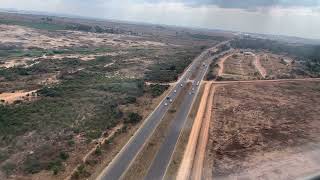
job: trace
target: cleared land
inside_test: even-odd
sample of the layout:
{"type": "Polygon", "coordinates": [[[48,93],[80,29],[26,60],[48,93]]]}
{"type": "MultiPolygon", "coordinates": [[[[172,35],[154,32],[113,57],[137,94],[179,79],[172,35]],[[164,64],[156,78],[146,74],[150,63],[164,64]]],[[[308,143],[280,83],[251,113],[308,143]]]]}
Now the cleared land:
{"type": "Polygon", "coordinates": [[[248,84],[226,85],[217,87],[214,100],[213,109],[214,114],[210,125],[209,142],[207,146],[204,171],[205,178],[222,179],[237,179],[241,178],[250,179],[284,179],[302,177],[320,170],[319,158],[320,146],[320,132],[318,128],[320,124],[319,114],[320,86],[319,82],[307,82],[269,82],[254,84],[248,84]]]}
{"type": "Polygon", "coordinates": [[[257,70],[254,65],[255,56],[251,54],[238,53],[234,53],[230,56],[227,56],[225,60],[222,61],[223,65],[223,67],[221,63],[219,66],[221,67],[218,73],[222,73],[221,77],[225,80],[249,80],[261,78],[260,74],[257,70]]]}
{"type": "Polygon", "coordinates": [[[267,78],[269,79],[273,79],[294,78],[300,78],[311,77],[312,75],[305,69],[307,69],[302,63],[295,60],[294,59],[287,56],[274,54],[272,53],[265,52],[261,52],[257,54],[259,56],[261,64],[266,70],[268,75],[267,78]]]}

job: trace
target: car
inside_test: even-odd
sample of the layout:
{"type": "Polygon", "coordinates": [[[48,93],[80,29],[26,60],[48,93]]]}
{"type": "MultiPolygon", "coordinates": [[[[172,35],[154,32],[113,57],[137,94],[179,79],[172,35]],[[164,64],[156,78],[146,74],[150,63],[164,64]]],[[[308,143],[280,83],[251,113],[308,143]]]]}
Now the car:
{"type": "Polygon", "coordinates": [[[167,106],[168,104],[169,103],[165,103],[164,106],[167,106]]]}
{"type": "Polygon", "coordinates": [[[169,102],[172,103],[173,101],[174,100],[170,99],[169,102]]]}
{"type": "Polygon", "coordinates": [[[193,91],[196,89],[192,88],[192,92],[193,91]]]}
{"type": "Polygon", "coordinates": [[[193,93],[189,92],[189,96],[190,95],[193,93]]]}
{"type": "Polygon", "coordinates": [[[166,99],[169,100],[170,98],[171,97],[167,96],[166,99]]]}
{"type": "Polygon", "coordinates": [[[181,87],[183,87],[183,84],[180,84],[181,87]]]}
{"type": "Polygon", "coordinates": [[[178,90],[174,90],[174,93],[178,92],[176,91],[178,90]]]}

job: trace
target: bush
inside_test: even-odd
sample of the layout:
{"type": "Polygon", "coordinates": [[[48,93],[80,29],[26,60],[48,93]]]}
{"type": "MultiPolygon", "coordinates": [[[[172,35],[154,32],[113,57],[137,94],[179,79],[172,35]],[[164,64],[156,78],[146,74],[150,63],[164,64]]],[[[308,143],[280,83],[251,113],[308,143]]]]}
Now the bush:
{"type": "Polygon", "coordinates": [[[13,173],[13,172],[16,168],[16,164],[9,162],[5,164],[0,168],[7,174],[5,175],[9,175],[13,173]]]}
{"type": "Polygon", "coordinates": [[[36,173],[40,172],[43,168],[44,169],[41,164],[38,158],[36,158],[33,156],[29,156],[24,163],[24,172],[33,174],[36,173]]]}
{"type": "Polygon", "coordinates": [[[63,160],[67,160],[69,158],[69,154],[68,154],[65,152],[60,152],[59,157],[63,160]]]}
{"type": "Polygon", "coordinates": [[[48,97],[57,97],[61,96],[62,93],[58,90],[60,89],[55,88],[45,87],[41,89],[36,92],[40,95],[42,95],[48,97]]]}
{"type": "Polygon", "coordinates": [[[100,156],[102,153],[101,147],[99,146],[98,145],[94,152],[95,155],[100,156]]]}
{"type": "Polygon", "coordinates": [[[141,117],[138,113],[134,113],[133,112],[129,113],[127,122],[125,123],[136,123],[140,121],[141,119],[142,121],[142,115],[141,117]]]}
{"type": "Polygon", "coordinates": [[[169,88],[169,85],[152,84],[151,84],[150,86],[150,90],[151,94],[153,97],[157,97],[159,96],[165,91],[169,88]]]}
{"type": "Polygon", "coordinates": [[[222,81],[224,79],[220,76],[217,76],[216,81],[222,81]]]}
{"type": "Polygon", "coordinates": [[[127,96],[126,98],[125,96],[124,102],[125,100],[124,104],[129,104],[136,103],[136,99],[137,101],[136,97],[132,96],[127,96]]]}

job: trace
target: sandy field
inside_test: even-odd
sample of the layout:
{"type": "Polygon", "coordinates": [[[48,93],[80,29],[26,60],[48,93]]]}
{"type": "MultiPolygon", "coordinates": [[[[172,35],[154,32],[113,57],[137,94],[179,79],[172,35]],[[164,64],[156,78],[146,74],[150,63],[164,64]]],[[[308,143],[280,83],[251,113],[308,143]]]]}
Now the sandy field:
{"type": "Polygon", "coordinates": [[[214,115],[211,120],[209,135],[209,141],[207,145],[204,172],[206,178],[221,179],[292,179],[304,177],[320,170],[320,160],[318,155],[320,151],[320,132],[319,128],[320,122],[320,107],[318,103],[320,99],[320,84],[317,82],[295,82],[293,83],[279,82],[237,85],[230,85],[220,86],[216,88],[213,107],[214,115]]]}

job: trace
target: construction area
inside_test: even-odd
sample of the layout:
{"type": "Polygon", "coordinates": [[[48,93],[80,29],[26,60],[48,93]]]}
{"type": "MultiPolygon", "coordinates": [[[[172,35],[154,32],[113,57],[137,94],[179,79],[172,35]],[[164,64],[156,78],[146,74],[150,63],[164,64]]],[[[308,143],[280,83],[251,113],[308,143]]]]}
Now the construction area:
{"type": "MultiPolygon", "coordinates": [[[[284,65],[278,61],[283,61],[284,57],[269,54],[245,52],[236,50],[218,59],[211,72],[215,72],[218,78],[212,81],[204,81],[204,89],[187,143],[176,175],[176,179],[297,179],[311,176],[320,171],[320,160],[318,155],[320,151],[320,132],[318,128],[320,124],[320,108],[318,104],[320,100],[320,79],[293,74],[287,79],[275,79],[287,73],[292,69],[299,66],[299,64],[284,65]]],[[[295,62],[291,59],[288,63],[295,62]]]]}

